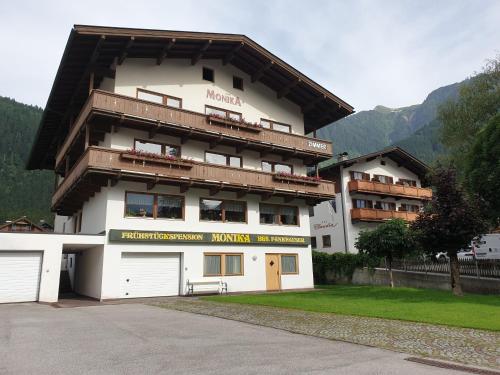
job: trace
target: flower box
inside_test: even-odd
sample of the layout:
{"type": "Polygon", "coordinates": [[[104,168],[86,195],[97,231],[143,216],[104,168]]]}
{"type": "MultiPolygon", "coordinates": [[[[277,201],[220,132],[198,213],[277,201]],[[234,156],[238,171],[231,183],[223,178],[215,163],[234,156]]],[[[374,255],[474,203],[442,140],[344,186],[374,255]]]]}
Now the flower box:
{"type": "Polygon", "coordinates": [[[155,156],[149,155],[143,155],[139,153],[124,152],[120,154],[121,158],[126,160],[130,160],[134,163],[140,162],[144,165],[147,163],[152,164],[160,164],[174,166],[185,169],[191,169],[193,165],[191,161],[176,158],[166,157],[162,155],[155,156]]]}
{"type": "Polygon", "coordinates": [[[244,121],[238,121],[214,115],[208,115],[206,120],[210,123],[219,124],[234,127],[242,130],[254,132],[260,132],[262,129],[261,125],[249,123],[244,121]]]}
{"type": "Polygon", "coordinates": [[[301,184],[309,185],[313,185],[317,186],[320,183],[319,178],[312,177],[306,176],[294,175],[282,174],[278,173],[273,175],[274,180],[283,182],[301,184]]]}

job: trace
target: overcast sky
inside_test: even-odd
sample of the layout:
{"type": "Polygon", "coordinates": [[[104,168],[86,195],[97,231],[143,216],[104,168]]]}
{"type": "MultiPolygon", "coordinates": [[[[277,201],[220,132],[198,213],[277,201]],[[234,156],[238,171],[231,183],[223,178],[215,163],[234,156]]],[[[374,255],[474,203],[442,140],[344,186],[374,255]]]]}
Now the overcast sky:
{"type": "Polygon", "coordinates": [[[204,31],[245,34],[355,107],[357,111],[370,109],[379,104],[394,108],[422,102],[430,91],[444,85],[460,81],[481,69],[487,58],[491,58],[500,52],[500,0],[463,1],[459,0],[385,0],[275,1],[271,0],[223,1],[214,0],[194,1],[183,0],[137,1],[86,0],[82,1],[17,1],[1,1],[0,8],[0,95],[11,97],[19,101],[44,107],[72,25],[81,24],[181,30],[204,31]]]}

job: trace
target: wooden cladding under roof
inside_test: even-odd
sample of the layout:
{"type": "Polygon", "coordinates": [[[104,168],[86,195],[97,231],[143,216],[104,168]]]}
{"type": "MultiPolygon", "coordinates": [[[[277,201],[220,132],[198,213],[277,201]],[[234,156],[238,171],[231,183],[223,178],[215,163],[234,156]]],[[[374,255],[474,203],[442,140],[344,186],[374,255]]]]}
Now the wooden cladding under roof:
{"type": "Polygon", "coordinates": [[[167,160],[162,163],[136,160],[122,157],[123,151],[94,147],[89,147],[67,174],[65,178],[56,189],[52,198],[52,209],[62,215],[70,215],[78,210],[84,202],[97,192],[111,180],[112,185],[121,180],[144,182],[150,189],[156,184],[180,185],[181,191],[185,191],[192,187],[199,187],[209,189],[211,196],[222,190],[236,192],[240,198],[248,193],[261,194],[264,199],[274,196],[281,196],[288,200],[295,198],[300,198],[308,200],[310,204],[327,199],[332,199],[335,195],[333,182],[321,180],[315,185],[308,184],[304,181],[279,181],[274,178],[275,174],[271,173],[240,168],[235,168],[199,162],[190,162],[191,168],[179,167],[174,160],[170,165],[167,160]]]}
{"type": "Polygon", "coordinates": [[[94,90],[81,111],[56,157],[56,170],[60,169],[61,164],[75,144],[82,143],[85,137],[84,126],[91,126],[93,132],[109,132],[114,123],[114,127],[124,126],[148,131],[152,135],[158,133],[163,133],[205,141],[235,146],[238,152],[248,148],[265,153],[275,153],[283,155],[283,158],[301,158],[310,164],[319,161],[328,159],[332,154],[332,146],[331,142],[321,140],[299,135],[277,131],[265,128],[258,128],[259,132],[249,131],[233,126],[221,126],[215,123],[211,123],[207,115],[195,112],[170,107],[130,97],[102,91],[94,90]]]}
{"type": "Polygon", "coordinates": [[[259,81],[276,92],[278,98],[284,97],[301,107],[304,113],[305,131],[308,133],[351,114],[354,110],[351,106],[244,35],[169,31],[119,28],[75,25],[70,35],[45,109],[28,164],[28,169],[54,169],[57,144],[65,138],[73,119],[80,111],[93,87],[89,86],[90,76],[94,79],[97,86],[103,77],[113,76],[115,66],[127,58],[152,58],[159,64],[167,58],[189,58],[194,65],[199,59],[219,59],[225,64],[229,63],[252,77],[252,81],[259,81]]]}
{"type": "Polygon", "coordinates": [[[351,221],[361,221],[376,222],[393,219],[399,218],[404,220],[408,222],[413,221],[418,217],[418,213],[405,211],[385,210],[376,209],[372,208],[351,208],[351,221]]]}
{"type": "Polygon", "coordinates": [[[394,184],[390,184],[363,180],[353,180],[348,182],[348,188],[350,193],[356,193],[373,194],[381,196],[387,196],[412,199],[427,200],[432,198],[432,189],[428,188],[421,188],[410,186],[406,186],[394,184]]]}

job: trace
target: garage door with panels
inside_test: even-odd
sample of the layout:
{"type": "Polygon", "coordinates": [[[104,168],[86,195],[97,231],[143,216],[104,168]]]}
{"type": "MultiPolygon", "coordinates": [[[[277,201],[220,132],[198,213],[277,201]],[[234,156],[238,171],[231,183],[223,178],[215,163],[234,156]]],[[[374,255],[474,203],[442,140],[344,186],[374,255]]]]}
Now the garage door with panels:
{"type": "Polygon", "coordinates": [[[152,253],[122,252],[120,273],[121,291],[121,298],[128,298],[167,296],[179,295],[180,287],[180,254],[176,253],[152,253]]]}
{"type": "Polygon", "coordinates": [[[42,252],[8,251],[0,251],[0,303],[26,302],[37,301],[39,293],[41,271],[42,259],[42,252]]]}

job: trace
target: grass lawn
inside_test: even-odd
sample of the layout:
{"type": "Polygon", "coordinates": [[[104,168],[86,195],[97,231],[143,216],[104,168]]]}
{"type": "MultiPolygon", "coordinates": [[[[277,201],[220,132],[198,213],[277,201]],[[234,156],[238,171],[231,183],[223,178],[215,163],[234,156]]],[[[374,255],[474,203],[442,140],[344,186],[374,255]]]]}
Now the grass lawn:
{"type": "Polygon", "coordinates": [[[459,297],[454,297],[450,292],[425,289],[403,288],[396,288],[369,286],[334,285],[317,287],[315,291],[252,294],[202,297],[207,300],[221,302],[272,306],[318,312],[373,317],[431,323],[462,327],[500,331],[500,296],[475,295],[469,294],[459,297]]]}

